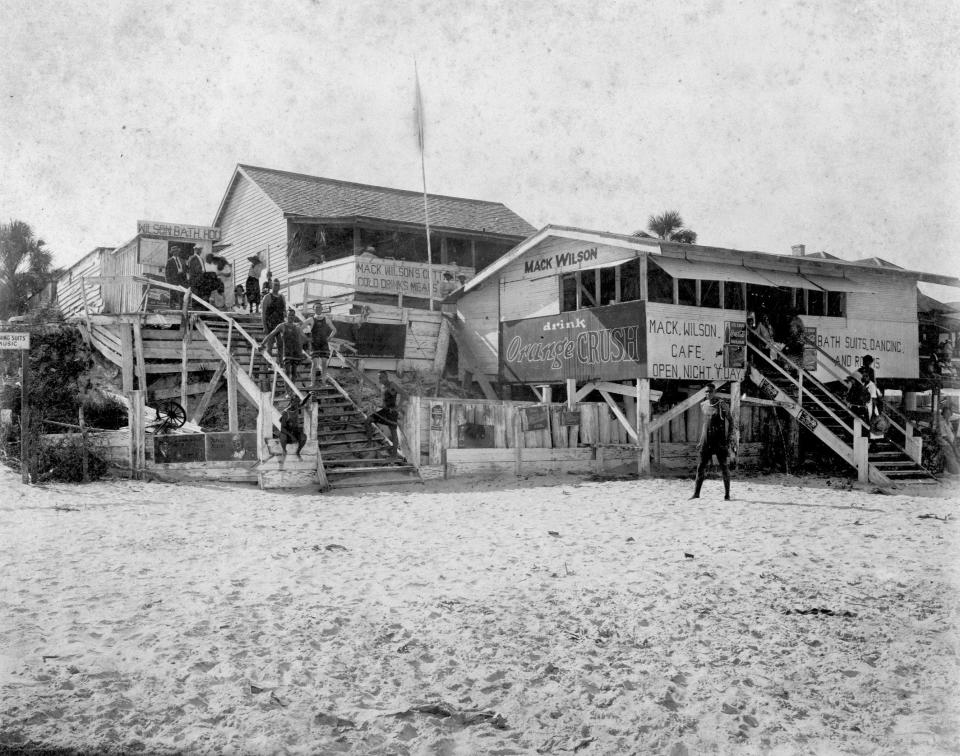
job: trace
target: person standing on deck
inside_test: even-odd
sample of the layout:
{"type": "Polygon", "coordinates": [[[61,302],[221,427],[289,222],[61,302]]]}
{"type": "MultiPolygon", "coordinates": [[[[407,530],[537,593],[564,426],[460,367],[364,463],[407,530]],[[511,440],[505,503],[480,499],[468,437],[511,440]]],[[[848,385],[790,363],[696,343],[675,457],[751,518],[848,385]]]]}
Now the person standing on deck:
{"type": "Polygon", "coordinates": [[[196,244],[186,263],[187,279],[189,287],[194,295],[204,297],[201,293],[204,287],[205,268],[204,263],[199,254],[201,248],[196,244]]]}
{"type": "Polygon", "coordinates": [[[731,413],[725,402],[717,397],[715,386],[711,383],[707,388],[707,400],[701,404],[703,419],[700,437],[697,446],[699,454],[699,462],[696,473],[695,490],[690,499],[699,498],[707,466],[714,455],[720,467],[725,491],[724,500],[730,500],[730,475],[727,459],[733,424],[731,413]]]}
{"type": "MultiPolygon", "coordinates": [[[[169,256],[165,268],[165,277],[166,283],[183,287],[188,287],[187,269],[179,249],[169,256]]],[[[176,291],[170,291],[170,306],[174,309],[179,309],[183,303],[183,293],[176,291]]]]}

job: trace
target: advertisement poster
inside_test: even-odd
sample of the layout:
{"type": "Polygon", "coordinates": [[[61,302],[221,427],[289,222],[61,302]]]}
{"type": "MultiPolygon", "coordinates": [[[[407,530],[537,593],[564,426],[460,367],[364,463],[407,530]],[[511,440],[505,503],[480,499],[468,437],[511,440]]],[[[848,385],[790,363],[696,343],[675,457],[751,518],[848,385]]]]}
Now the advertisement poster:
{"type": "Polygon", "coordinates": [[[205,434],[198,433],[195,434],[159,435],[154,437],[154,461],[159,464],[189,462],[205,462],[205,434]]]}
{"type": "Polygon", "coordinates": [[[536,382],[557,383],[569,378],[581,381],[631,379],[644,376],[643,365],[645,350],[643,323],[643,302],[630,303],[575,311],[557,315],[504,322],[501,326],[501,377],[504,382],[536,382]]]}
{"type": "Polygon", "coordinates": [[[221,432],[219,433],[206,433],[206,461],[257,460],[257,441],[255,432],[221,432]]]}
{"type": "Polygon", "coordinates": [[[523,409],[524,425],[524,430],[529,431],[546,430],[549,426],[549,411],[547,407],[541,406],[531,406],[523,409]]]}

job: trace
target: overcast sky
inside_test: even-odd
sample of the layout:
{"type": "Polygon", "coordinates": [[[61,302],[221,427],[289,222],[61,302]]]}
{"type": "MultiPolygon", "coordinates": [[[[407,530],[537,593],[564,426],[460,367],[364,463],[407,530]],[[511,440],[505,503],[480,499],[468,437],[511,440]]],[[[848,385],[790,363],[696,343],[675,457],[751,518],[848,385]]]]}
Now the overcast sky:
{"type": "MultiPolygon", "coordinates": [[[[431,192],[503,202],[538,228],[549,223],[628,233],[644,226],[649,214],[677,208],[703,244],[784,253],[796,242],[849,259],[879,256],[909,268],[960,275],[960,45],[960,6],[951,0],[897,1],[706,2],[394,2],[293,0],[246,2],[83,2],[15,0],[3,3],[0,133],[0,218],[27,220],[66,265],[98,245],[114,246],[134,236],[138,219],[210,225],[237,162],[391,187],[422,189],[413,118],[413,59],[417,57],[425,105],[427,187],[431,192]]],[[[931,292],[960,301],[960,289],[931,292]]]]}

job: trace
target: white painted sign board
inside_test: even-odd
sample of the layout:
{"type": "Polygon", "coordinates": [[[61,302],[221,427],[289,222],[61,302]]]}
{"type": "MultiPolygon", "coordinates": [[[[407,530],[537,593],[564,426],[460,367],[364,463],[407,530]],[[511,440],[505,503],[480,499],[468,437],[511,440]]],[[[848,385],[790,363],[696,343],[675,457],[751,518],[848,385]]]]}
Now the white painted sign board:
{"type": "Polygon", "coordinates": [[[30,350],[30,332],[0,332],[0,350],[30,350]]]}

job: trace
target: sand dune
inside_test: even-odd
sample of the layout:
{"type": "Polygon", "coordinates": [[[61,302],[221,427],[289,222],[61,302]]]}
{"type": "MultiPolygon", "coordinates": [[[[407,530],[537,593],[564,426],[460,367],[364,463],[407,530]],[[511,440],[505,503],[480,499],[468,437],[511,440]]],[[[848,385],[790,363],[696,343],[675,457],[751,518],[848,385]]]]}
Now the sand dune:
{"type": "Polygon", "coordinates": [[[957,490],[941,485],[881,495],[790,478],[737,480],[734,502],[723,502],[720,482],[708,480],[702,500],[688,501],[691,482],[676,480],[590,482],[573,476],[435,482],[422,487],[325,495],[259,491],[250,487],[111,481],[80,487],[25,488],[4,471],[0,527],[0,748],[86,748],[97,752],[479,754],[590,753],[956,753],[960,748],[957,490]]]}

